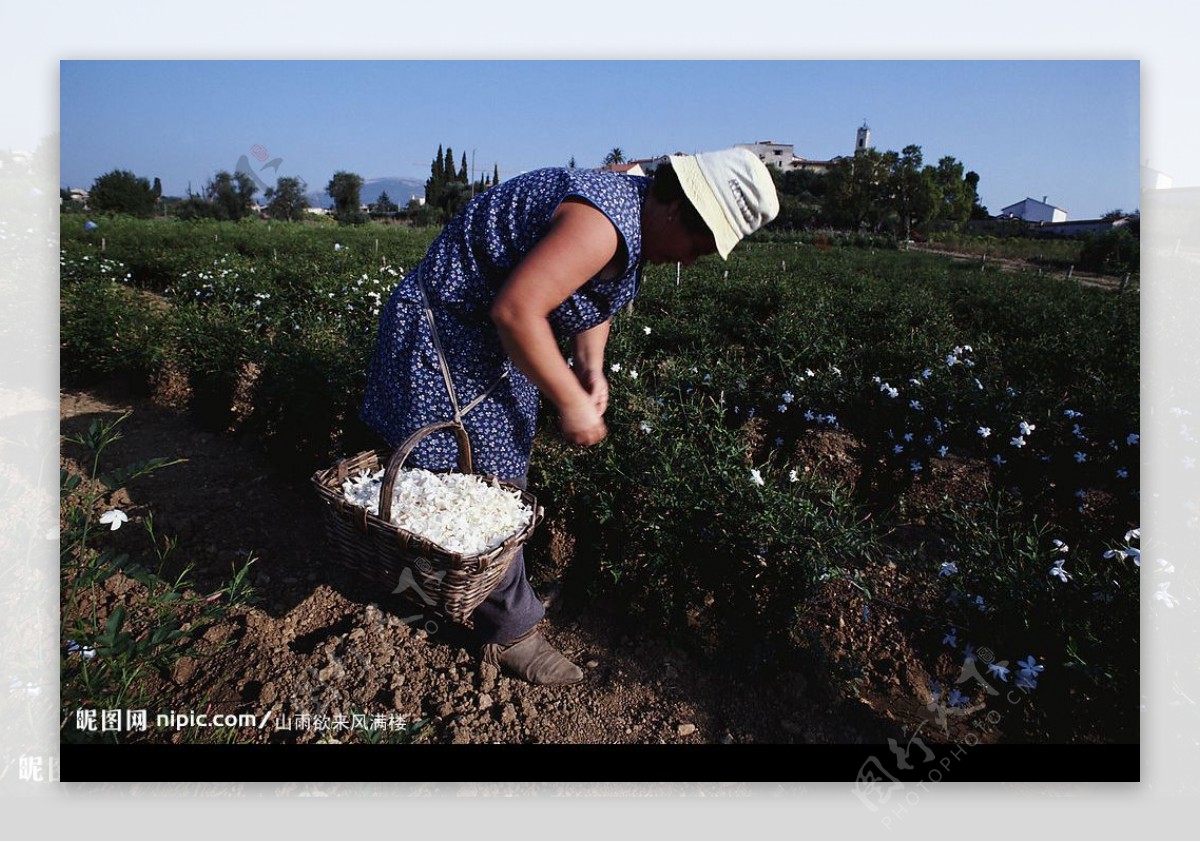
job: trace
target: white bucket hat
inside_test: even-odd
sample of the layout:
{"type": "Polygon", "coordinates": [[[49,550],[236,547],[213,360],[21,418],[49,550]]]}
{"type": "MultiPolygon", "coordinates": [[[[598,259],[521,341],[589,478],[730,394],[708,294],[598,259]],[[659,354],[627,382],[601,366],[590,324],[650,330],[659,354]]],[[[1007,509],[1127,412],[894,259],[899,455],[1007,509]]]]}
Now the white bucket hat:
{"type": "Polygon", "coordinates": [[[733,148],[726,150],[688,155],[671,155],[669,159],[685,194],[713,233],[719,254],[724,259],[741,239],[768,223],[779,214],[779,202],[774,185],[766,165],[748,149],[733,148]]]}

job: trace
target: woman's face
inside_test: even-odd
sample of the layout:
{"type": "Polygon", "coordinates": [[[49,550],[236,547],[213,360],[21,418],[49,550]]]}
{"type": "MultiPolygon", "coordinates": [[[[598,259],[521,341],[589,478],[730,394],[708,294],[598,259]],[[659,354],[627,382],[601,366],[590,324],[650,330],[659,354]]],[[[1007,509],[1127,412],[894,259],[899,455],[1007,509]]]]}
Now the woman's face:
{"type": "Polygon", "coordinates": [[[680,202],[675,201],[665,205],[659,204],[652,199],[646,202],[642,249],[644,262],[655,264],[680,263],[686,266],[692,264],[697,258],[718,252],[711,231],[693,232],[683,225],[680,202]]]}

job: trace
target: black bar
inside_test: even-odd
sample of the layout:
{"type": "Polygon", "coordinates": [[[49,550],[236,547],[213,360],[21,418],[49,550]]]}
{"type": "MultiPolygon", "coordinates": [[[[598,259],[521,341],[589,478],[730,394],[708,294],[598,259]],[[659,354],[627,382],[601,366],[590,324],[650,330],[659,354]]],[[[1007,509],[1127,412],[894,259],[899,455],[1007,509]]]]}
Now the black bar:
{"type": "Polygon", "coordinates": [[[101,782],[378,782],[381,769],[414,775],[407,780],[430,782],[536,782],[550,779],[561,782],[723,781],[774,782],[779,769],[788,769],[797,781],[843,781],[886,785],[896,781],[1140,782],[1140,746],[1136,744],[1046,745],[1042,744],[964,745],[930,745],[931,757],[914,750],[904,758],[888,745],[589,745],[560,744],[526,745],[217,745],[199,744],[61,745],[61,780],[101,782]]]}

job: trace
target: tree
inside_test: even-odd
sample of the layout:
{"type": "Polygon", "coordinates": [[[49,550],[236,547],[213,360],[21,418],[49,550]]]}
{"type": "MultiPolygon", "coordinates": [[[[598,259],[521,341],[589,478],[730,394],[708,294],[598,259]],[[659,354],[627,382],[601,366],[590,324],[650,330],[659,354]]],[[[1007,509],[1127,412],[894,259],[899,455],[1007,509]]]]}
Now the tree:
{"type": "Polygon", "coordinates": [[[898,155],[894,152],[881,152],[873,148],[856,151],[854,156],[841,159],[827,173],[824,213],[829,223],[835,226],[855,230],[865,226],[877,231],[893,210],[891,182],[893,171],[898,155]]]}
{"type": "Polygon", "coordinates": [[[397,213],[399,209],[397,205],[391,201],[386,191],[383,191],[374,206],[373,211],[373,215],[390,217],[397,213]]]}
{"type": "Polygon", "coordinates": [[[575,157],[571,156],[567,165],[569,169],[576,169],[577,165],[575,157]]]}
{"type": "Polygon", "coordinates": [[[974,184],[968,182],[963,173],[963,165],[951,156],[945,156],[938,160],[937,166],[931,173],[938,192],[937,208],[934,217],[935,223],[949,230],[961,230],[971,215],[977,196],[975,189],[978,179],[976,174],[974,184]]]}
{"type": "Polygon", "coordinates": [[[429,206],[427,203],[422,203],[414,196],[409,202],[404,212],[404,216],[415,226],[432,226],[440,224],[440,210],[429,206]]]}
{"type": "Polygon", "coordinates": [[[204,198],[211,209],[211,217],[220,220],[239,220],[251,215],[251,206],[257,187],[252,178],[241,172],[232,174],[222,169],[205,185],[204,198]]]}
{"type": "Polygon", "coordinates": [[[157,197],[148,179],[139,177],[127,170],[114,170],[95,179],[89,193],[88,204],[90,208],[97,211],[127,214],[147,218],[153,216],[157,197]]]}
{"type": "Polygon", "coordinates": [[[940,199],[938,188],[931,167],[922,168],[923,159],[921,147],[911,144],[903,148],[894,162],[891,175],[893,207],[898,216],[904,239],[910,239],[914,228],[921,228],[936,216],[940,199]]]}
{"type": "Polygon", "coordinates": [[[498,169],[498,163],[494,164],[494,168],[492,178],[492,186],[499,184],[500,179],[498,169]]]}
{"type": "Polygon", "coordinates": [[[968,171],[964,178],[967,191],[971,201],[971,209],[969,215],[969,220],[985,220],[990,218],[987,208],[981,205],[978,193],[978,186],[980,179],[979,174],[973,171],[968,171]]]}
{"type": "Polygon", "coordinates": [[[464,151],[462,158],[460,170],[458,176],[458,180],[463,183],[469,183],[469,174],[467,162],[467,158],[464,151]]]}
{"type": "Polygon", "coordinates": [[[302,219],[309,204],[306,194],[307,186],[302,179],[294,177],[282,177],[277,179],[276,186],[267,188],[264,195],[268,202],[266,211],[272,219],[294,221],[302,219]]]}
{"type": "Polygon", "coordinates": [[[625,157],[623,151],[620,147],[615,147],[609,151],[605,157],[603,163],[606,166],[625,163],[625,157]]]}
{"type": "Polygon", "coordinates": [[[354,173],[343,171],[336,171],[327,186],[326,191],[334,201],[334,216],[340,222],[346,224],[359,224],[366,221],[366,217],[361,210],[361,189],[364,183],[362,177],[354,173]]]}

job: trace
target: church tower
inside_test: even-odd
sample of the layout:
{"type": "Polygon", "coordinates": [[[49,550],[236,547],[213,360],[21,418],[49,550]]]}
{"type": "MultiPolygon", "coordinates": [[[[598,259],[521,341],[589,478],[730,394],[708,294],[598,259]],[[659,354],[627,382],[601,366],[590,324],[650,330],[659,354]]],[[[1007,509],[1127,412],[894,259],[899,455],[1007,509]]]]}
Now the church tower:
{"type": "Polygon", "coordinates": [[[870,129],[865,119],[863,125],[857,130],[855,152],[856,153],[863,151],[871,147],[870,142],[870,129]]]}

